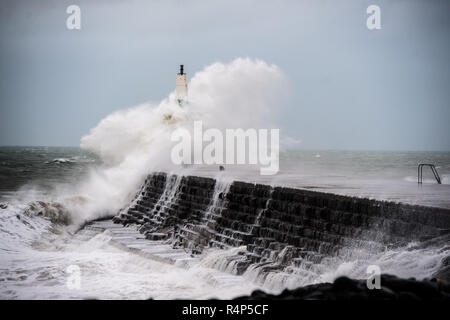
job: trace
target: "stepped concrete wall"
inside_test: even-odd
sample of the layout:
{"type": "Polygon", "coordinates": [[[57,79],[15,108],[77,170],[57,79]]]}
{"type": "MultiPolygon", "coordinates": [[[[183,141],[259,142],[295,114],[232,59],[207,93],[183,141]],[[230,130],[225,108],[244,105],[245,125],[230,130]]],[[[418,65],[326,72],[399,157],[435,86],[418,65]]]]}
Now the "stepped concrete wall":
{"type": "Polygon", "coordinates": [[[450,210],[357,198],[304,190],[234,181],[226,191],[219,192],[214,179],[202,177],[168,175],[164,173],[156,173],[148,176],[142,188],[129,208],[125,208],[114,218],[114,222],[125,224],[135,223],[140,225],[140,230],[148,239],[170,241],[174,247],[184,247],[194,253],[199,253],[207,247],[231,248],[245,246],[246,250],[235,256],[229,258],[237,274],[244,272],[251,264],[259,264],[271,270],[292,266],[319,263],[323,258],[343,253],[347,248],[362,248],[375,251],[390,247],[399,247],[412,241],[431,242],[435,239],[449,241],[450,225],[450,210]]]}

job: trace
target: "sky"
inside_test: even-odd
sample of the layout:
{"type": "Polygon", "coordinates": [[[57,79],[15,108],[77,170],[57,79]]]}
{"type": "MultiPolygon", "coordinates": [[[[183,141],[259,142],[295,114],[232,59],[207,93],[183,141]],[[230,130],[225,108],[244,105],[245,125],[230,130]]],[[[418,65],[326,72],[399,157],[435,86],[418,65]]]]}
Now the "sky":
{"type": "Polygon", "coordinates": [[[450,150],[450,1],[426,0],[310,0],[306,1],[168,0],[34,0],[0,1],[0,145],[79,146],[81,138],[103,118],[112,112],[149,101],[158,102],[174,90],[174,75],[182,63],[189,76],[215,62],[229,62],[238,57],[258,58],[280,67],[286,77],[287,97],[272,107],[275,111],[279,108],[279,122],[281,133],[300,140],[299,149],[380,150],[450,150]],[[81,30],[66,29],[66,8],[73,3],[81,8],[81,30]],[[368,5],[377,4],[381,10],[381,30],[369,30],[366,25],[368,5]]]}

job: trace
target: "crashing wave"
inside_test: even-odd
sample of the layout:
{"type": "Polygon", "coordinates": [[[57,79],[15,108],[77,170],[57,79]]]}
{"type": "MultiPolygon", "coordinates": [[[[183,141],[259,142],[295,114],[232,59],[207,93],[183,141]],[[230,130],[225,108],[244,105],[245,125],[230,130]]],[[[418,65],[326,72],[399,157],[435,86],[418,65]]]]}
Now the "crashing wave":
{"type": "Polygon", "coordinates": [[[69,225],[72,221],[72,219],[69,210],[62,204],[58,202],[35,201],[30,203],[26,210],[25,209],[25,214],[31,215],[40,216],[56,224],[69,225]]]}

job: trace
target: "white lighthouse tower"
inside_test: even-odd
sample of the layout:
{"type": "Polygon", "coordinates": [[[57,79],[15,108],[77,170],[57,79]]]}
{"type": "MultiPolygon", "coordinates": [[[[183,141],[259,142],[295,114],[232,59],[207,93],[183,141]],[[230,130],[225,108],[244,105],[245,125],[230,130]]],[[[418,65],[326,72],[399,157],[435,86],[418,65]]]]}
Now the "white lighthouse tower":
{"type": "Polygon", "coordinates": [[[188,90],[187,76],[183,71],[183,65],[180,65],[180,71],[176,76],[176,98],[180,106],[182,106],[187,102],[188,90]]]}

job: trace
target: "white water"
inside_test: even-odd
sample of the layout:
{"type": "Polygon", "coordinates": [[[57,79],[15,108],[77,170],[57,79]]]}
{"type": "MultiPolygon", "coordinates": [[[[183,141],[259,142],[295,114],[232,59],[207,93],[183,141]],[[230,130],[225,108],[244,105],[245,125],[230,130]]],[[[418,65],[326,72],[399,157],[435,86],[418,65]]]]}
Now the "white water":
{"type": "Polygon", "coordinates": [[[207,220],[211,218],[212,214],[216,214],[221,212],[216,212],[216,208],[221,208],[227,194],[228,193],[232,183],[232,180],[227,177],[225,177],[221,174],[217,174],[215,179],[216,181],[212,198],[211,202],[208,207],[206,211],[204,216],[204,220],[207,220]]]}
{"type": "Polygon", "coordinates": [[[346,276],[357,279],[366,279],[368,276],[367,267],[371,265],[378,266],[382,273],[395,275],[404,278],[414,278],[420,280],[430,277],[441,268],[442,260],[450,254],[450,248],[442,244],[425,248],[423,248],[414,243],[411,243],[404,247],[374,251],[363,247],[347,248],[333,257],[326,257],[319,263],[313,264],[304,262],[299,267],[289,266],[281,272],[274,272],[268,273],[261,272],[261,266],[257,264],[250,266],[244,274],[244,278],[262,286],[266,289],[278,292],[282,288],[286,288],[293,289],[302,286],[326,282],[332,282],[337,278],[341,276],[346,276]]]}
{"type": "Polygon", "coordinates": [[[150,216],[160,216],[163,208],[167,207],[169,204],[173,203],[176,198],[178,194],[180,184],[182,177],[182,175],[173,176],[169,175],[166,180],[166,185],[162,195],[160,197],[150,214],[150,216]],[[158,212],[158,208],[160,208],[159,210],[158,212]]]}
{"type": "Polygon", "coordinates": [[[1,211],[2,222],[0,256],[1,263],[0,274],[0,299],[82,299],[89,298],[112,299],[164,299],[185,298],[198,299],[215,297],[225,299],[248,293],[258,287],[241,277],[230,276],[208,267],[212,256],[191,266],[187,269],[158,262],[116,248],[109,243],[111,237],[107,232],[99,234],[89,239],[83,238],[84,232],[75,236],[66,233],[63,228],[52,227],[51,223],[43,218],[24,214],[22,208],[10,208],[8,216],[1,211]],[[70,275],[66,269],[71,265],[78,265],[81,271],[81,286],[79,290],[68,287],[67,282],[70,275]],[[20,221],[16,216],[20,216],[20,221]]]}
{"type": "Polygon", "coordinates": [[[114,213],[128,202],[148,172],[160,170],[177,173],[183,169],[173,165],[170,159],[170,151],[174,143],[170,141],[171,133],[180,127],[192,131],[193,120],[202,120],[204,128],[246,128],[263,126],[268,127],[275,115],[269,113],[269,105],[277,98],[283,78],[281,71],[276,66],[267,64],[261,60],[237,59],[228,64],[216,63],[195,74],[189,84],[189,103],[181,108],[176,101],[174,92],[158,104],[146,104],[114,113],[105,118],[86,136],[82,138],[81,146],[98,154],[108,166],[100,172],[92,174],[89,180],[83,186],[82,191],[95,203],[82,210],[93,216],[97,216],[106,210],[114,213]]]}

